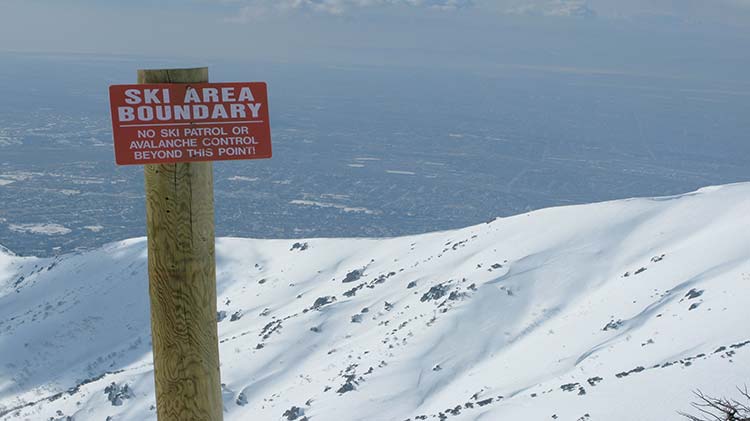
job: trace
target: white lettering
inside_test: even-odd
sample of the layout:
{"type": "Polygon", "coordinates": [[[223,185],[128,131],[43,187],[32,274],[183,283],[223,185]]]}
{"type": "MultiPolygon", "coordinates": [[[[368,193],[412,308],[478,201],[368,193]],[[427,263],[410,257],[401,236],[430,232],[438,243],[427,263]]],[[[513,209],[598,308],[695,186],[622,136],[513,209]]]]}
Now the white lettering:
{"type": "Polygon", "coordinates": [[[251,102],[255,101],[254,97],[249,87],[242,87],[238,98],[238,101],[243,102],[251,102]]]}
{"type": "Polygon", "coordinates": [[[137,108],[137,114],[138,120],[143,121],[149,121],[153,120],[154,116],[154,111],[152,107],[146,106],[140,106],[138,107],[137,108]]]}
{"type": "Polygon", "coordinates": [[[162,121],[167,121],[171,119],[172,117],[172,108],[167,106],[157,106],[156,109],[156,119],[162,121]]]}
{"type": "Polygon", "coordinates": [[[231,118],[235,119],[238,118],[246,118],[246,116],[245,107],[241,104],[230,104],[230,108],[231,118]]]}
{"type": "Polygon", "coordinates": [[[192,109],[193,113],[193,118],[196,119],[204,119],[208,118],[209,113],[209,109],[208,106],[204,105],[193,105],[192,109]]]}
{"type": "Polygon", "coordinates": [[[177,159],[182,158],[183,154],[182,150],[168,150],[146,151],[133,151],[135,160],[150,160],[157,159],[161,160],[166,159],[177,159]]]}
{"type": "Polygon", "coordinates": [[[196,89],[189,87],[188,87],[185,94],[184,103],[188,104],[189,103],[197,102],[201,102],[200,96],[199,95],[196,89]]]}
{"type": "Polygon", "coordinates": [[[235,96],[234,95],[234,88],[232,87],[223,87],[222,86],[221,91],[222,102],[235,102],[236,100],[235,96]]]}
{"type": "Polygon", "coordinates": [[[203,88],[203,102],[219,102],[218,93],[218,89],[214,88],[203,88]]]}
{"type": "Polygon", "coordinates": [[[190,118],[190,106],[186,105],[181,105],[183,106],[174,106],[174,116],[175,120],[189,120],[190,118]]]}
{"type": "Polygon", "coordinates": [[[258,103],[250,103],[252,104],[247,104],[248,108],[250,109],[252,114],[252,118],[258,118],[259,115],[259,111],[262,104],[258,103]]]}
{"type": "Polygon", "coordinates": [[[218,104],[214,106],[211,116],[212,119],[220,119],[218,118],[224,119],[228,118],[228,114],[226,110],[223,105],[219,104],[218,104]]]}
{"type": "Polygon", "coordinates": [[[122,107],[118,107],[118,118],[119,122],[124,122],[133,121],[135,118],[134,111],[133,107],[121,106],[122,107]]]}
{"type": "Polygon", "coordinates": [[[125,102],[132,105],[139,104],[141,103],[140,92],[138,89],[129,89],[125,90],[125,102]]]}
{"type": "Polygon", "coordinates": [[[144,92],[144,103],[147,104],[159,104],[161,103],[157,95],[159,91],[158,89],[145,89],[144,92]]]}

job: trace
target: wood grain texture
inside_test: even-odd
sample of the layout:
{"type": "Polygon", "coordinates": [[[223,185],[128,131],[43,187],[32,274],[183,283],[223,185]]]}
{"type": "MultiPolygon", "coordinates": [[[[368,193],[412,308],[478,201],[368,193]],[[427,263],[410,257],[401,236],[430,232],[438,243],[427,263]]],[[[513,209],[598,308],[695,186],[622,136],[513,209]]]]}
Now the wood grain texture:
{"type": "MultiPolygon", "coordinates": [[[[212,162],[145,165],[146,204],[149,278],[157,412],[159,421],[221,421],[223,417],[221,392],[216,314],[215,243],[212,162]]],[[[139,70],[138,83],[196,83],[209,81],[207,68],[167,70],[139,70]]]]}

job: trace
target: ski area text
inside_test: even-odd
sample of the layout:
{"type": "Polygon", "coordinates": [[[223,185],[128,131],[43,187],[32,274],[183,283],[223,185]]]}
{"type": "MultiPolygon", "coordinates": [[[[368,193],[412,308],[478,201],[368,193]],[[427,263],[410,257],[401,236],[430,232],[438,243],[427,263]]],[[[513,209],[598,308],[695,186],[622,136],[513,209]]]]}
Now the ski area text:
{"type": "Polygon", "coordinates": [[[120,165],[173,163],[182,162],[255,159],[270,158],[272,154],[268,104],[266,83],[261,82],[244,83],[147,84],[110,86],[110,98],[116,161],[120,165]]]}

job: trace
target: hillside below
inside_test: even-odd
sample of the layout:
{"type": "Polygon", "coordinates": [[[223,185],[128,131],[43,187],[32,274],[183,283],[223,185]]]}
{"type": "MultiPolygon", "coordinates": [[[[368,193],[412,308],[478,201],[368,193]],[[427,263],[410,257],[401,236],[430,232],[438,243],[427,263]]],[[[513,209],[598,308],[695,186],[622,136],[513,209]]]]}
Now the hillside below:
{"type": "MultiPolygon", "coordinates": [[[[696,388],[712,395],[731,395],[750,378],[750,221],[750,183],[707,188],[680,196],[624,200],[539,210],[462,229],[400,238],[263,240],[222,238],[217,241],[218,320],[225,415],[227,421],[262,420],[484,420],[680,420],[677,411],[688,410],[696,388]]],[[[49,258],[19,257],[0,247],[0,420],[155,420],[148,295],[146,240],[142,238],[113,243],[94,251],[49,258]]]]}

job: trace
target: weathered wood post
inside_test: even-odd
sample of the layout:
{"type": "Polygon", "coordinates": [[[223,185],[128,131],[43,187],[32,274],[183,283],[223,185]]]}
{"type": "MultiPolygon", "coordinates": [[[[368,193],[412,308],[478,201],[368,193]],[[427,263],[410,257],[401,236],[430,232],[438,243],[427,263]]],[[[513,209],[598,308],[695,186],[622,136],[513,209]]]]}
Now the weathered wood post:
{"type": "MultiPolygon", "coordinates": [[[[147,221],[149,286],[156,394],[156,408],[159,421],[222,421],[222,406],[216,314],[215,243],[212,162],[182,162],[167,164],[145,164],[146,211],[147,221]]],[[[208,83],[208,68],[188,69],[138,70],[138,83],[208,83]]]]}
{"type": "Polygon", "coordinates": [[[115,158],[118,165],[145,165],[149,279],[157,411],[159,421],[221,421],[223,412],[220,377],[216,310],[215,241],[212,161],[265,159],[272,158],[267,85],[263,82],[208,83],[208,68],[143,70],[138,72],[138,84],[109,86],[115,158]]]}

